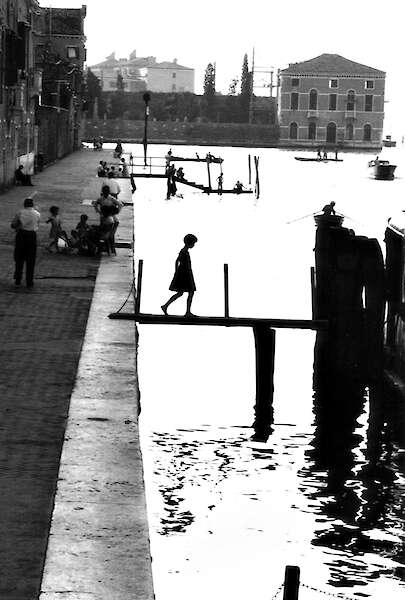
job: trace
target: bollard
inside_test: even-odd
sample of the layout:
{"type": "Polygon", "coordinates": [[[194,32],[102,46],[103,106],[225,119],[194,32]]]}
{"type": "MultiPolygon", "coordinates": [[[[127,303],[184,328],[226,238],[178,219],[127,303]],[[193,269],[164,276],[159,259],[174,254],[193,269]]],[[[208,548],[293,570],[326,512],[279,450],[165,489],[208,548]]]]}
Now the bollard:
{"type": "Polygon", "coordinates": [[[140,310],[141,295],[142,277],[143,265],[143,261],[141,258],[138,262],[138,272],[137,283],[135,301],[135,314],[139,314],[140,310]]]}
{"type": "Polygon", "coordinates": [[[298,600],[300,574],[300,570],[298,566],[286,566],[285,570],[284,591],[283,600],[298,600]]]}

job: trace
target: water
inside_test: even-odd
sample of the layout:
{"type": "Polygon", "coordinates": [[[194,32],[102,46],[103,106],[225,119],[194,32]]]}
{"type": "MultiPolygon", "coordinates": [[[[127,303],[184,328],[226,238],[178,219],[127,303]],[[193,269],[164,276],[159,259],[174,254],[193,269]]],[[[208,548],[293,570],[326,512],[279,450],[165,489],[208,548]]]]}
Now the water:
{"type": "MultiPolygon", "coordinates": [[[[326,592],[348,596],[399,599],[405,591],[403,510],[405,483],[403,416],[395,412],[371,419],[367,394],[349,423],[326,424],[314,408],[312,383],[314,332],[278,330],[276,334],[274,432],[266,443],[251,442],[255,385],[253,333],[248,329],[149,325],[140,327],[139,363],[142,411],[140,419],[156,600],[271,598],[282,581],[286,564],[300,565],[302,582],[326,592]]],[[[223,315],[223,263],[229,263],[231,316],[311,318],[309,269],[314,262],[313,252],[315,231],[312,217],[295,220],[319,210],[325,203],[335,199],[337,210],[351,218],[344,223],[358,233],[376,237],[382,242],[387,217],[405,208],[404,150],[385,149],[382,156],[399,165],[393,182],[375,181],[366,167],[371,155],[343,155],[344,163],[301,163],[293,159],[295,152],[266,149],[214,148],[211,152],[224,158],[224,187],[232,187],[238,178],[247,183],[247,153],[260,155],[261,197],[257,200],[251,195],[207,196],[179,185],[183,197],[165,201],[165,180],[138,180],[135,210],[135,256],[144,260],[141,312],[160,313],[160,306],[168,297],[174,262],[186,233],[195,233],[199,243],[190,251],[197,288],[192,311],[201,315],[223,315]]],[[[206,184],[206,165],[184,163],[186,177],[206,184]]],[[[206,154],[207,148],[175,147],[180,155],[206,154]]],[[[312,600],[323,595],[303,587],[299,598],[312,600]]],[[[185,302],[182,298],[169,308],[169,312],[184,314],[185,302]]],[[[152,155],[163,156],[168,147],[152,146],[152,155]]],[[[140,146],[131,148],[134,154],[141,154],[140,146]]],[[[216,177],[219,167],[212,165],[216,177]]]]}

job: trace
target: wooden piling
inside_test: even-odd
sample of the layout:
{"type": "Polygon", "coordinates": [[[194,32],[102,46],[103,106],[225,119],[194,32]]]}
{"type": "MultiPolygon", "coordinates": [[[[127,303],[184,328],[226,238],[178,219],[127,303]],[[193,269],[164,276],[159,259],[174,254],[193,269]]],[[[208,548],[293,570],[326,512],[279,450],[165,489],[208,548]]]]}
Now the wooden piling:
{"type": "Polygon", "coordinates": [[[207,157],[206,161],[207,165],[208,177],[208,186],[210,192],[212,188],[211,181],[210,164],[210,159],[207,157]]]}
{"type": "Polygon", "coordinates": [[[228,264],[224,264],[224,315],[227,319],[229,316],[229,285],[228,268],[228,264]]]}
{"type": "Polygon", "coordinates": [[[255,345],[256,369],[256,395],[254,428],[255,432],[253,439],[257,441],[266,441],[272,429],[273,419],[274,370],[275,344],[275,330],[261,324],[253,325],[255,345]]]}
{"type": "Polygon", "coordinates": [[[251,184],[251,156],[249,153],[248,158],[248,170],[249,178],[248,182],[250,186],[251,184]]]}
{"type": "Polygon", "coordinates": [[[300,577],[300,570],[298,566],[286,566],[285,571],[284,589],[283,600],[298,600],[299,589],[300,577]]]}
{"type": "Polygon", "coordinates": [[[140,313],[141,291],[142,281],[143,261],[141,258],[138,262],[138,270],[137,283],[135,299],[135,314],[139,314],[140,313]]]}

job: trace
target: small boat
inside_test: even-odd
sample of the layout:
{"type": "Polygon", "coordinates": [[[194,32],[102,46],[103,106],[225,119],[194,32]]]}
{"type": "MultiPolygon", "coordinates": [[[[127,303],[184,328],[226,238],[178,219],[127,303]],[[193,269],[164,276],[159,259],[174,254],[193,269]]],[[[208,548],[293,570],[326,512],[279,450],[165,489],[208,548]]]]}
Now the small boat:
{"type": "Polygon", "coordinates": [[[385,139],[383,139],[382,144],[383,146],[388,147],[396,147],[396,141],[392,139],[391,135],[386,135],[385,139]]]}
{"type": "Polygon", "coordinates": [[[375,179],[380,180],[394,180],[394,173],[397,166],[392,164],[387,160],[374,159],[376,160],[369,161],[368,166],[373,169],[375,179]]]}
{"type": "Polygon", "coordinates": [[[317,157],[313,158],[307,157],[300,157],[294,156],[295,160],[301,161],[312,162],[343,162],[343,159],[335,158],[321,158],[317,157]]]}
{"type": "Polygon", "coordinates": [[[319,213],[314,215],[314,219],[317,226],[340,227],[344,220],[344,215],[332,215],[334,214],[329,215],[324,213],[319,213]]]}

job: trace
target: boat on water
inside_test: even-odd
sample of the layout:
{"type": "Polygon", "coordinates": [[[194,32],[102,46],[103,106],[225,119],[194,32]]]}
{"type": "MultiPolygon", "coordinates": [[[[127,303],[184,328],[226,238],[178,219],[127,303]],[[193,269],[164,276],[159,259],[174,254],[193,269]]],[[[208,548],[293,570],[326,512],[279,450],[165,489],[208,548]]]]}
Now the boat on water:
{"type": "Polygon", "coordinates": [[[343,159],[335,158],[329,158],[309,157],[300,157],[294,156],[295,160],[301,161],[312,162],[343,162],[343,159]]]}
{"type": "Polygon", "coordinates": [[[386,147],[396,147],[396,141],[392,139],[391,135],[386,135],[385,139],[382,140],[382,145],[386,147]]]}
{"type": "Polygon", "coordinates": [[[393,180],[395,171],[397,166],[392,164],[387,160],[374,159],[374,160],[368,162],[368,167],[373,169],[375,179],[380,180],[393,180]]]}

